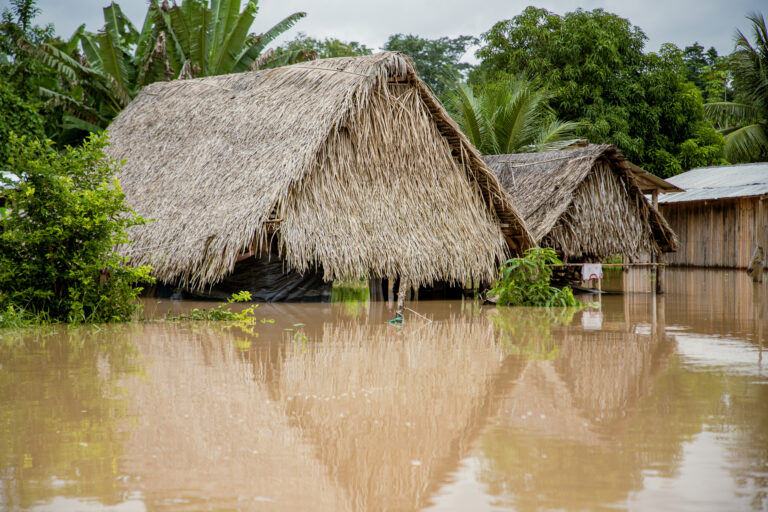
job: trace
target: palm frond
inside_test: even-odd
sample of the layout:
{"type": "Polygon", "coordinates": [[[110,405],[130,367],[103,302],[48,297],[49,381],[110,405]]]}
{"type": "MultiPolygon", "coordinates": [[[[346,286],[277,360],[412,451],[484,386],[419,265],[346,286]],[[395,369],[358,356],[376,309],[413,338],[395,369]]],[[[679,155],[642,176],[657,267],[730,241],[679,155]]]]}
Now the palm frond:
{"type": "Polygon", "coordinates": [[[200,7],[194,10],[189,20],[190,32],[190,45],[189,56],[191,60],[200,66],[202,75],[207,75],[209,67],[209,55],[208,51],[211,40],[210,34],[212,21],[212,14],[205,4],[200,4],[200,7]]]}
{"type": "MultiPolygon", "coordinates": [[[[220,52],[225,40],[232,29],[236,26],[240,12],[241,0],[211,0],[212,19],[214,30],[213,38],[211,42],[211,54],[216,55],[220,52]]],[[[254,14],[258,10],[256,6],[253,2],[249,2],[246,6],[245,10],[251,10],[254,14]]]]}
{"type": "Polygon", "coordinates": [[[768,151],[768,135],[766,132],[766,127],[762,124],[757,123],[741,127],[725,136],[725,157],[731,162],[747,162],[752,161],[768,151]]]}
{"type": "Polygon", "coordinates": [[[244,71],[250,67],[254,60],[256,60],[266,47],[270,43],[276,38],[289,29],[302,18],[306,17],[306,13],[302,12],[298,12],[290,15],[275,25],[267,31],[257,36],[253,44],[241,51],[233,68],[235,73],[244,71]]]}
{"type": "Polygon", "coordinates": [[[704,104],[704,112],[706,117],[722,127],[727,127],[734,124],[739,125],[744,125],[756,122],[760,119],[761,113],[760,108],[755,105],[743,103],[731,102],[713,102],[704,104]]]}
{"type": "Polygon", "coordinates": [[[563,149],[570,146],[580,139],[577,136],[578,131],[581,127],[581,123],[570,121],[566,121],[552,120],[550,123],[544,126],[538,135],[535,143],[538,151],[554,151],[563,149]]]}
{"type": "Polygon", "coordinates": [[[129,46],[137,43],[140,35],[130,20],[123,12],[117,3],[112,2],[111,4],[103,8],[105,23],[104,31],[110,33],[116,44],[126,51],[129,46]]]}
{"type": "Polygon", "coordinates": [[[105,129],[101,127],[79,118],[74,116],[70,114],[64,114],[62,118],[62,127],[65,129],[74,129],[81,130],[87,132],[93,132],[98,133],[105,129]]]}

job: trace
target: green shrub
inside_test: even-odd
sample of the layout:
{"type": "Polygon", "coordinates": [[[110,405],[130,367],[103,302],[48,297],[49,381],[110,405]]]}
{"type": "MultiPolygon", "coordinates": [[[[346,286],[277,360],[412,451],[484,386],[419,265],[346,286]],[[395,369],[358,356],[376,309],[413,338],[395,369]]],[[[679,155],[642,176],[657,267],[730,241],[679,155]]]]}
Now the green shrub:
{"type": "Polygon", "coordinates": [[[16,134],[42,138],[44,134],[43,129],[43,120],[34,107],[26,103],[2,80],[0,80],[0,170],[6,170],[7,162],[11,149],[11,132],[15,132],[16,134]]]}
{"type": "Polygon", "coordinates": [[[492,289],[488,292],[489,296],[498,296],[497,304],[504,306],[518,306],[573,307],[582,305],[573,295],[572,290],[567,287],[560,289],[550,285],[552,270],[550,265],[562,263],[553,250],[545,248],[533,248],[525,251],[523,257],[507,260],[500,269],[501,278],[493,284],[492,289]]]}
{"type": "Polygon", "coordinates": [[[124,203],[124,196],[114,175],[117,169],[117,163],[105,157],[103,149],[107,143],[106,136],[93,135],[79,148],[66,148],[61,155],[50,148],[51,143],[10,135],[8,169],[13,176],[0,178],[6,208],[0,217],[0,309],[5,310],[10,306],[50,320],[75,323],[121,321],[129,319],[137,308],[135,300],[141,290],[140,283],[151,282],[148,267],[132,268],[115,251],[115,245],[128,242],[125,229],[145,222],[124,203]]]}

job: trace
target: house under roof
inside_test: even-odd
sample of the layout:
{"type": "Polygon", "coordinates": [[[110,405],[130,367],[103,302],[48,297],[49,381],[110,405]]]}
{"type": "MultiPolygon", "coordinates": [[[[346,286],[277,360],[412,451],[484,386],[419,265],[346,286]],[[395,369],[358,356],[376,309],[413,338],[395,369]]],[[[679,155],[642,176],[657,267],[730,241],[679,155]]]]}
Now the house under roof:
{"type": "Polygon", "coordinates": [[[680,251],[668,258],[668,263],[685,266],[735,268],[747,268],[750,264],[756,247],[768,248],[768,209],[765,203],[768,198],[768,162],[699,168],[671,177],[668,181],[686,190],[684,192],[663,194],[659,199],[660,209],[680,238],[680,251]]]}
{"type": "Polygon", "coordinates": [[[402,54],[385,52],[369,56],[328,59],[254,72],[157,83],[146,86],[110,126],[109,156],[125,161],[119,177],[128,204],[152,222],[129,230],[134,243],[120,249],[135,265],[151,265],[157,278],[199,290],[232,273],[237,259],[250,249],[257,255],[272,245],[287,268],[303,273],[320,272],[325,280],[361,277],[386,278],[405,277],[414,285],[427,285],[436,281],[461,282],[493,280],[499,263],[512,253],[531,247],[533,241],[521,218],[487,166],[416,73],[412,62],[402,54]]]}
{"type": "Polygon", "coordinates": [[[628,162],[618,149],[609,145],[590,145],[583,147],[552,152],[484,156],[517,207],[538,244],[556,249],[566,258],[598,261],[615,254],[623,254],[631,259],[675,250],[677,245],[675,234],[664,219],[647,199],[628,162]]]}

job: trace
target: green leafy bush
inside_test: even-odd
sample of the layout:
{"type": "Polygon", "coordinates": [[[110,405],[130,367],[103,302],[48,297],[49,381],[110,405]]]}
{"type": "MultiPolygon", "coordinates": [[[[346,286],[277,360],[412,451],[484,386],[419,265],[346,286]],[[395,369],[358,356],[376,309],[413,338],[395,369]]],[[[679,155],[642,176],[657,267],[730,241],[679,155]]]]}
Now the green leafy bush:
{"type": "Polygon", "coordinates": [[[492,289],[488,292],[488,296],[498,296],[497,304],[504,306],[516,306],[577,307],[583,304],[573,297],[572,289],[565,287],[560,289],[550,285],[552,270],[550,265],[563,263],[553,250],[546,248],[533,248],[525,251],[523,257],[507,260],[500,269],[501,278],[493,284],[492,289]]]}
{"type": "Polygon", "coordinates": [[[10,134],[14,132],[19,135],[27,135],[31,137],[44,137],[43,121],[34,107],[23,101],[4,81],[0,79],[0,170],[5,170],[11,149],[10,134]]]}
{"type": "Polygon", "coordinates": [[[67,148],[60,154],[51,149],[50,143],[10,135],[8,170],[12,176],[5,175],[0,178],[5,205],[0,221],[0,309],[7,310],[10,306],[50,320],[75,323],[121,321],[128,320],[137,308],[135,300],[141,290],[140,283],[152,282],[148,267],[132,268],[115,251],[115,245],[129,242],[125,229],[146,222],[125,204],[124,196],[114,176],[118,163],[105,157],[103,149],[107,143],[107,137],[93,135],[79,148],[67,148]]]}

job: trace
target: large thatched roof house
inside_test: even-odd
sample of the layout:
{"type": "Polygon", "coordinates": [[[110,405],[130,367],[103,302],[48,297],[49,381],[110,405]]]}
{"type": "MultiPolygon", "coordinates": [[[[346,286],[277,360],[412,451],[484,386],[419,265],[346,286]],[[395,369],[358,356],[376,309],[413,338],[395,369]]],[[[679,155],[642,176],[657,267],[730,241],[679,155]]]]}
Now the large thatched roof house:
{"type": "Polygon", "coordinates": [[[522,215],[536,243],[557,250],[566,258],[598,261],[610,255],[623,254],[631,259],[676,250],[677,244],[675,235],[664,219],[643,194],[627,160],[613,145],[589,145],[585,147],[554,152],[484,156],[522,215]]]}
{"type": "Polygon", "coordinates": [[[109,156],[126,161],[119,177],[129,205],[153,222],[131,229],[133,245],[121,248],[134,264],[151,265],[159,279],[201,289],[231,272],[238,257],[252,246],[256,254],[274,242],[286,267],[301,272],[322,271],[325,280],[365,276],[380,278],[404,276],[415,285],[442,280],[454,282],[489,281],[507,252],[508,241],[518,250],[533,244],[525,225],[483,160],[418,77],[411,62],[399,53],[381,53],[370,56],[321,60],[263,71],[158,83],[146,87],[112,124],[109,156]]]}

